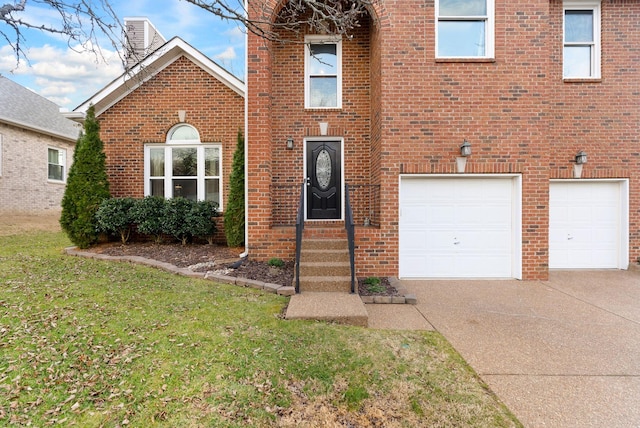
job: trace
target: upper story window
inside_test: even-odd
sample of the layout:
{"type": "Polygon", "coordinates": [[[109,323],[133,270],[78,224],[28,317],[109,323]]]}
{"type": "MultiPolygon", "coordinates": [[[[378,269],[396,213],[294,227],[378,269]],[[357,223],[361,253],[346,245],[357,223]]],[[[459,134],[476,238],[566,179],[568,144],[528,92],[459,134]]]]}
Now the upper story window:
{"type": "Polygon", "coordinates": [[[65,182],[65,176],[66,154],[65,150],[54,148],[48,148],[48,179],[53,181],[65,182]]]}
{"type": "Polygon", "coordinates": [[[180,124],[168,132],[166,144],[149,144],[145,146],[145,195],[161,196],[166,198],[183,197],[192,200],[206,200],[218,203],[219,210],[222,210],[222,165],[221,144],[215,144],[201,143],[198,131],[190,125],[180,124]]]}
{"type": "Polygon", "coordinates": [[[341,39],[327,36],[305,36],[305,108],[342,108],[342,64],[341,39]]]}
{"type": "Polygon", "coordinates": [[[600,1],[565,1],[563,7],[564,22],[563,73],[563,78],[600,78],[600,1]]]}
{"type": "Polygon", "coordinates": [[[493,58],[494,54],[494,0],[436,0],[436,14],[437,20],[436,43],[437,47],[436,57],[441,58],[493,58]]]}

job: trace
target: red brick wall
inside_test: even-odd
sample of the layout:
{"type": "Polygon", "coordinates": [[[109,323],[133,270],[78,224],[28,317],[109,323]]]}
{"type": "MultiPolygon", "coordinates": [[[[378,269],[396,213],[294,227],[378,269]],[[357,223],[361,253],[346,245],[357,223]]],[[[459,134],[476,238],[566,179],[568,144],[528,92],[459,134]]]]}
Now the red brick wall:
{"type": "Polygon", "coordinates": [[[144,143],[165,143],[168,131],[179,122],[178,110],[186,110],[186,122],[194,127],[199,131],[202,142],[220,143],[222,147],[223,164],[224,200],[228,197],[228,176],[231,171],[232,158],[236,147],[238,130],[244,130],[244,98],[226,86],[185,57],[181,57],[172,64],[97,117],[101,127],[101,137],[104,141],[111,194],[116,197],[133,197],[140,198],[144,196],[144,143]]]}
{"type": "MultiPolygon", "coordinates": [[[[302,137],[312,135],[318,121],[328,121],[333,134],[345,137],[345,166],[347,181],[379,187],[379,201],[375,208],[376,227],[358,228],[357,275],[398,275],[398,187],[400,174],[454,174],[460,144],[466,139],[472,144],[473,154],[468,160],[467,173],[513,173],[522,174],[522,242],[524,279],[546,279],[548,275],[548,199],[550,178],[568,177],[574,153],[586,149],[590,158],[584,173],[586,177],[632,177],[631,194],[638,194],[638,70],[639,59],[638,2],[603,1],[603,80],[596,83],[566,83],[562,81],[562,14],[560,1],[496,0],[495,61],[451,61],[435,59],[434,1],[387,0],[370,22],[357,32],[352,42],[343,44],[343,110],[324,112],[304,109],[303,71],[304,57],[302,45],[262,46],[255,37],[249,36],[249,128],[250,150],[268,152],[267,159],[252,166],[263,171],[259,179],[275,183],[296,182],[302,171],[302,137]],[[297,143],[295,151],[284,151],[286,137],[293,136],[297,143]],[[259,131],[252,128],[258,124],[266,126],[259,131]]],[[[293,230],[276,229],[280,242],[273,239],[275,231],[263,219],[259,231],[249,233],[252,254],[265,257],[272,251],[292,255],[291,245],[283,246],[284,235],[293,240],[293,230]]],[[[638,257],[640,241],[640,210],[637,200],[631,203],[631,261],[638,257]]],[[[250,202],[262,210],[269,211],[268,183],[252,181],[261,188],[250,202]]]]}
{"type": "Polygon", "coordinates": [[[588,163],[583,166],[582,178],[630,178],[630,263],[636,264],[640,255],[640,85],[640,1],[602,1],[601,8],[602,46],[601,79],[595,82],[581,81],[562,81],[562,1],[555,0],[550,2],[550,22],[553,42],[551,52],[552,63],[548,78],[551,89],[550,104],[553,111],[549,134],[550,150],[550,178],[572,178],[573,166],[571,162],[578,151],[583,150],[588,154],[588,163]]]}

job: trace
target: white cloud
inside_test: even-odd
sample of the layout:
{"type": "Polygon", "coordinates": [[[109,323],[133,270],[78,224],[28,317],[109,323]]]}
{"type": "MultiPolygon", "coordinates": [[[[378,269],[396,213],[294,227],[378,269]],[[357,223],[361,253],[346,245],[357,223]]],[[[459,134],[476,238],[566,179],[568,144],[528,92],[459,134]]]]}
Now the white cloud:
{"type": "Polygon", "coordinates": [[[235,49],[233,47],[229,47],[224,51],[214,56],[214,59],[222,61],[229,61],[234,59],[238,57],[237,56],[235,49]]]}
{"type": "Polygon", "coordinates": [[[21,62],[18,68],[15,67],[15,57],[7,46],[0,48],[0,73],[12,72],[16,76],[29,76],[31,80],[27,83],[34,91],[64,107],[74,108],[122,73],[122,65],[116,52],[104,50],[100,55],[84,50],[68,48],[64,49],[47,45],[27,50],[29,66],[21,62]]]}
{"type": "Polygon", "coordinates": [[[244,44],[245,38],[245,31],[241,28],[238,26],[236,26],[224,32],[225,35],[229,36],[230,39],[235,43],[239,43],[244,44]]]}

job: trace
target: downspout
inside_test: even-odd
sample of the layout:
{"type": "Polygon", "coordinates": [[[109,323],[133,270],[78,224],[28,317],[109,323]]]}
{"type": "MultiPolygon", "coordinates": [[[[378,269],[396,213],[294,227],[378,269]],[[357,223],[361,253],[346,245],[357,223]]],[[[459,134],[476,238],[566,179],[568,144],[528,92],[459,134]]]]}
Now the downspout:
{"type": "MultiPolygon", "coordinates": [[[[239,256],[243,258],[247,257],[249,253],[248,226],[248,185],[248,124],[248,94],[249,90],[248,79],[248,30],[245,30],[245,72],[244,79],[245,83],[244,110],[245,115],[244,134],[244,175],[245,179],[244,188],[245,232],[245,251],[239,256]]],[[[244,8],[245,18],[248,19],[248,0],[244,0],[244,8]]]]}

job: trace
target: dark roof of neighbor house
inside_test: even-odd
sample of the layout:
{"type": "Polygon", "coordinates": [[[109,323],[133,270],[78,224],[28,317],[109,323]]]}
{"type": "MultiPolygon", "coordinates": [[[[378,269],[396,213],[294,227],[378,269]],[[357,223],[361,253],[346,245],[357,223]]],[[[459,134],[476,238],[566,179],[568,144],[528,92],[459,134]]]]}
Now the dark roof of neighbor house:
{"type": "Polygon", "coordinates": [[[79,106],[74,109],[74,113],[84,113],[92,103],[95,108],[95,114],[98,116],[142,85],[181,57],[186,57],[229,88],[241,96],[245,97],[245,86],[244,82],[213,61],[201,52],[179,37],[174,37],[146,57],[140,62],[117,78],[79,106]]]}
{"type": "Polygon", "coordinates": [[[63,116],[58,105],[5,77],[0,76],[0,121],[19,127],[75,142],[79,136],[80,128],[77,124],[63,116]]]}

